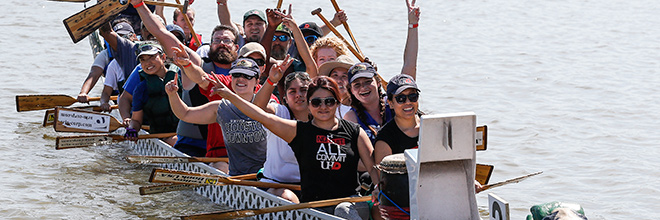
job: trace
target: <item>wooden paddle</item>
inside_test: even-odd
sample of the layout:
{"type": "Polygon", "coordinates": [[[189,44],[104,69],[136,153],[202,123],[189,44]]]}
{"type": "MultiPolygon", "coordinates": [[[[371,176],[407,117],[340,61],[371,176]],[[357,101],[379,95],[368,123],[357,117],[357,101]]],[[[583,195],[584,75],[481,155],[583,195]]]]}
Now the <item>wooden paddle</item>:
{"type": "Polygon", "coordinates": [[[198,185],[236,185],[251,186],[267,188],[285,188],[293,190],[301,190],[300,185],[288,184],[284,184],[263,182],[244,180],[237,180],[219,175],[215,175],[200,173],[165,169],[159,168],[154,168],[150,177],[149,181],[157,183],[178,183],[198,185]]]}
{"type": "Polygon", "coordinates": [[[181,219],[188,220],[216,219],[230,219],[248,217],[269,213],[278,212],[301,209],[309,208],[324,207],[329,206],[336,205],[343,202],[363,202],[371,200],[371,196],[364,196],[360,197],[349,197],[316,201],[311,202],[288,205],[264,208],[260,209],[256,209],[238,210],[217,212],[200,214],[196,215],[186,216],[182,216],[181,219]]]}
{"type": "MultiPolygon", "coordinates": [[[[116,17],[116,15],[124,10],[128,7],[128,0],[105,0],[83,10],[63,20],[64,26],[75,44],[102,26],[106,24],[116,17]]],[[[177,4],[153,1],[144,0],[144,3],[152,5],[158,5],[181,8],[187,8],[187,6],[177,4]]]]}
{"type": "MultiPolygon", "coordinates": [[[[192,23],[187,15],[187,6],[192,3],[187,0],[184,3],[182,8],[180,8],[185,21],[190,29],[190,31],[195,43],[194,44],[199,47],[200,46],[203,44],[197,35],[193,27],[192,23]]],[[[176,0],[177,4],[181,4],[180,0],[176,0]]]]}
{"type": "Polygon", "coordinates": [[[162,163],[183,163],[202,162],[206,163],[217,162],[229,162],[227,157],[182,157],[160,156],[127,156],[126,160],[130,163],[141,163],[145,164],[162,163]]]}
{"type": "Polygon", "coordinates": [[[494,169],[494,165],[476,164],[475,180],[479,182],[482,185],[487,185],[494,169]]]}
{"type": "Polygon", "coordinates": [[[276,8],[279,9],[281,8],[283,1],[284,0],[278,0],[278,2],[276,8]]]}
{"type": "Polygon", "coordinates": [[[482,188],[476,191],[476,193],[477,193],[493,188],[509,184],[513,183],[517,183],[523,180],[536,175],[543,173],[543,171],[539,171],[539,172],[529,174],[519,177],[511,179],[493,184],[483,186],[482,188]]]}
{"type": "MultiPolygon", "coordinates": [[[[50,109],[59,106],[69,106],[79,101],[75,98],[67,95],[16,95],[16,108],[18,112],[36,110],[50,109]]],[[[101,97],[90,97],[88,101],[99,101],[101,97]]],[[[117,100],[117,96],[111,96],[111,100],[117,100]]]]}
{"type": "MultiPolygon", "coordinates": [[[[92,146],[111,143],[113,141],[121,141],[126,140],[123,135],[113,134],[103,134],[101,135],[89,135],[67,136],[61,136],[56,138],[56,150],[71,148],[75,148],[92,146]]],[[[138,139],[163,138],[171,137],[177,134],[175,133],[161,133],[159,134],[138,135],[138,139]]]]}
{"type": "Polygon", "coordinates": [[[476,129],[476,150],[478,151],[482,151],[487,150],[487,126],[485,125],[481,126],[478,126],[476,129]]]}
{"type": "MultiPolygon", "coordinates": [[[[95,133],[108,133],[116,130],[121,127],[124,127],[122,123],[112,116],[108,114],[94,112],[60,107],[55,107],[55,115],[54,130],[60,132],[72,132],[95,133]]],[[[141,127],[146,130],[150,128],[147,126],[141,127]]]]}
{"type": "MultiPolygon", "coordinates": [[[[313,15],[317,15],[325,24],[339,39],[343,41],[343,42],[353,54],[357,57],[360,62],[364,62],[365,58],[363,54],[355,49],[338,31],[321,13],[322,9],[321,8],[317,8],[310,13],[313,15]]],[[[379,75],[381,74],[376,74],[376,75],[378,79],[381,83],[384,88],[386,88],[388,83],[389,82],[385,80],[379,75]]]]}
{"type": "MultiPolygon", "coordinates": [[[[166,192],[183,190],[188,189],[192,189],[197,187],[201,187],[202,185],[175,184],[174,184],[161,184],[157,185],[140,187],[139,189],[140,195],[148,195],[162,193],[166,192]]],[[[256,179],[257,174],[255,173],[253,174],[249,174],[229,177],[229,178],[234,179],[239,179],[243,180],[252,179],[256,179]]]]}
{"type": "MultiPolygon", "coordinates": [[[[55,111],[54,109],[50,109],[45,111],[44,119],[42,125],[44,127],[49,126],[54,124],[55,118],[55,111]]],[[[101,110],[100,106],[85,106],[81,107],[73,107],[73,109],[78,109],[82,110],[100,112],[101,110]]],[[[119,105],[111,105],[110,108],[113,109],[117,109],[119,105]]]]}
{"type": "MultiPolygon", "coordinates": [[[[342,21],[342,24],[349,35],[352,41],[355,46],[356,50],[361,54],[363,54],[363,53],[359,47],[354,37],[350,28],[347,23],[348,22],[342,21]]],[[[331,2],[336,11],[337,12],[341,11],[336,1],[337,0],[331,0],[331,2]]]]}

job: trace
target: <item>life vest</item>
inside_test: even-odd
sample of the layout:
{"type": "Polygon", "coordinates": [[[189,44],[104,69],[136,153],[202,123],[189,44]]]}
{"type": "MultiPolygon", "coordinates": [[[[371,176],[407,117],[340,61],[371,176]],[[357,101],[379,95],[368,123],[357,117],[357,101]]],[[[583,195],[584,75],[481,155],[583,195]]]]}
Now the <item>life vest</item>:
{"type": "MultiPolygon", "coordinates": [[[[179,69],[176,65],[166,64],[167,72],[165,77],[162,81],[157,75],[151,75],[147,74],[142,70],[139,71],[141,80],[146,80],[148,99],[143,108],[144,115],[150,123],[150,133],[154,134],[159,133],[175,132],[176,131],[179,120],[172,111],[170,106],[168,97],[165,91],[165,84],[174,79],[175,75],[179,73],[179,69]]],[[[178,77],[178,85],[181,85],[181,77],[178,77]]],[[[179,87],[178,93],[181,95],[182,87],[179,87]]]]}
{"type": "MultiPolygon", "coordinates": [[[[191,37],[186,43],[188,47],[194,51],[198,51],[196,50],[204,44],[200,42],[200,44],[199,46],[195,45],[195,42],[194,37],[191,36],[191,37]]],[[[197,34],[197,36],[200,40],[201,42],[202,36],[199,34],[197,34]]]]}

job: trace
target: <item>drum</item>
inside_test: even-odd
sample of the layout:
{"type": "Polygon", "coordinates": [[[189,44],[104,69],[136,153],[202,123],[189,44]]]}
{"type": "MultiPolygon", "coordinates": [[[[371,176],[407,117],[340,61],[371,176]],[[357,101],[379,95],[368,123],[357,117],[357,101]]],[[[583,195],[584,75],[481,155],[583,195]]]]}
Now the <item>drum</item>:
{"type": "Polygon", "coordinates": [[[380,172],[380,177],[381,179],[379,185],[380,190],[379,197],[381,215],[387,219],[410,219],[408,176],[405,161],[405,156],[401,153],[387,156],[376,166],[380,172]]]}

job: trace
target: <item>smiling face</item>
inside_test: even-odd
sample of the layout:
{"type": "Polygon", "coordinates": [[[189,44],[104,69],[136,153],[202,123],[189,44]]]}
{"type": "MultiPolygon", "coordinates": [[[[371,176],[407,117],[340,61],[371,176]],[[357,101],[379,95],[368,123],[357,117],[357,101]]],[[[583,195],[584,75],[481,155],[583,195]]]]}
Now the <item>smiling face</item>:
{"type": "MultiPolygon", "coordinates": [[[[313,116],[315,120],[321,121],[325,121],[334,120],[336,110],[338,105],[338,101],[335,105],[329,106],[324,103],[321,104],[317,107],[315,107],[310,104],[308,105],[310,112],[313,116]]],[[[320,88],[311,95],[309,100],[312,100],[316,98],[319,98],[323,100],[330,98],[335,98],[332,93],[328,90],[324,88],[320,88]]]]}
{"type": "MultiPolygon", "coordinates": [[[[183,29],[186,36],[186,40],[191,34],[190,27],[186,21],[183,15],[179,9],[176,9],[176,13],[175,11],[176,16],[174,20],[173,19],[173,24],[175,24],[179,26],[183,29]]],[[[189,8],[186,14],[189,18],[191,25],[193,25],[194,27],[195,19],[195,12],[189,8]]]]}
{"type": "Polygon", "coordinates": [[[286,94],[285,98],[286,102],[290,109],[294,112],[307,111],[308,109],[308,103],[306,99],[306,96],[308,88],[308,82],[305,83],[299,79],[295,79],[291,81],[289,86],[286,90],[286,94]]]}
{"type": "Polygon", "coordinates": [[[333,48],[328,47],[324,47],[319,49],[318,48],[315,60],[318,66],[319,66],[324,63],[329,61],[333,61],[337,58],[337,54],[333,48]]]}
{"type": "Polygon", "coordinates": [[[266,22],[262,20],[257,16],[255,15],[251,15],[253,16],[250,16],[245,20],[243,25],[247,43],[248,42],[260,42],[266,28],[266,22]]]}
{"type": "Polygon", "coordinates": [[[165,71],[164,63],[165,55],[161,53],[156,54],[152,55],[148,55],[146,54],[142,55],[138,58],[144,72],[150,75],[154,75],[158,73],[160,71],[165,71]]]}
{"type": "Polygon", "coordinates": [[[228,30],[215,31],[212,37],[212,40],[209,53],[209,58],[213,61],[222,64],[231,64],[237,58],[237,54],[238,46],[234,43],[236,38],[232,32],[228,30]]]}
{"type": "Polygon", "coordinates": [[[330,72],[329,77],[333,78],[337,83],[339,87],[340,94],[341,98],[349,96],[348,92],[346,88],[346,87],[348,83],[348,76],[347,74],[348,68],[338,67],[336,68],[335,68],[330,72]]]}
{"type": "Polygon", "coordinates": [[[253,77],[252,79],[248,79],[244,77],[234,77],[232,74],[232,83],[231,81],[232,88],[235,92],[237,94],[242,97],[246,97],[250,95],[254,94],[255,88],[258,83],[258,77],[253,77]]]}
{"type": "Polygon", "coordinates": [[[369,78],[362,77],[354,80],[350,85],[350,91],[352,95],[360,102],[364,105],[368,105],[374,103],[378,103],[379,101],[378,85],[376,81],[373,77],[369,78]]]}
{"type": "Polygon", "coordinates": [[[394,111],[396,117],[401,117],[407,119],[414,119],[415,115],[417,112],[419,105],[419,101],[412,102],[407,96],[404,103],[400,103],[396,101],[396,97],[401,96],[406,96],[417,93],[419,95],[417,89],[411,88],[405,90],[399,94],[392,97],[388,97],[388,102],[390,106],[394,111]]]}

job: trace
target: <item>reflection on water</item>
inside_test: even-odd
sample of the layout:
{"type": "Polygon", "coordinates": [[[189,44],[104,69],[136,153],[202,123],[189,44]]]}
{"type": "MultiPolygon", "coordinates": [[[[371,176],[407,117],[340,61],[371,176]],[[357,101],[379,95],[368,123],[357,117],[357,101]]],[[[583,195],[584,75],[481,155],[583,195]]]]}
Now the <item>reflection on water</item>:
{"type": "MultiPolygon", "coordinates": [[[[496,166],[490,182],[496,182],[538,171],[545,173],[519,183],[489,190],[510,202],[512,219],[523,219],[532,205],[553,201],[581,203],[590,219],[648,219],[645,214],[660,202],[660,190],[655,183],[660,177],[657,142],[660,118],[656,111],[660,98],[658,70],[660,66],[657,7],[653,1],[550,1],[546,2],[518,1],[469,1],[421,1],[418,83],[422,91],[421,109],[433,113],[473,111],[478,115],[478,124],[487,124],[489,128],[489,150],[477,153],[477,162],[496,166]]],[[[6,33],[0,35],[2,48],[0,70],[3,77],[0,86],[5,92],[0,95],[0,129],[1,135],[0,185],[5,195],[0,197],[0,216],[29,219],[38,218],[110,219],[161,218],[222,209],[189,191],[139,197],[137,188],[147,184],[150,167],[125,163],[123,157],[131,153],[117,145],[54,151],[54,137],[59,135],[50,128],[41,128],[43,111],[15,113],[14,98],[16,94],[59,94],[76,95],[93,59],[86,40],[73,45],[60,21],[84,8],[80,3],[11,0],[0,2],[7,12],[0,14],[0,25],[6,33]]],[[[388,78],[400,72],[406,27],[405,4],[400,0],[356,2],[339,2],[348,13],[350,26],[364,53],[376,61],[384,78],[388,78]],[[363,3],[372,6],[369,11],[362,8],[363,3]]],[[[196,28],[208,42],[210,32],[217,23],[214,5],[202,1],[195,4],[198,16],[196,28]]],[[[294,15],[299,23],[318,20],[307,12],[322,6],[326,17],[331,17],[332,7],[327,1],[294,2],[294,15]]],[[[240,21],[242,12],[260,5],[276,3],[249,0],[231,5],[234,20],[240,21]]],[[[477,196],[481,214],[486,217],[487,192],[477,196]]],[[[101,93],[98,84],[92,94],[101,93]]],[[[170,9],[165,12],[169,21],[170,9]]]]}

